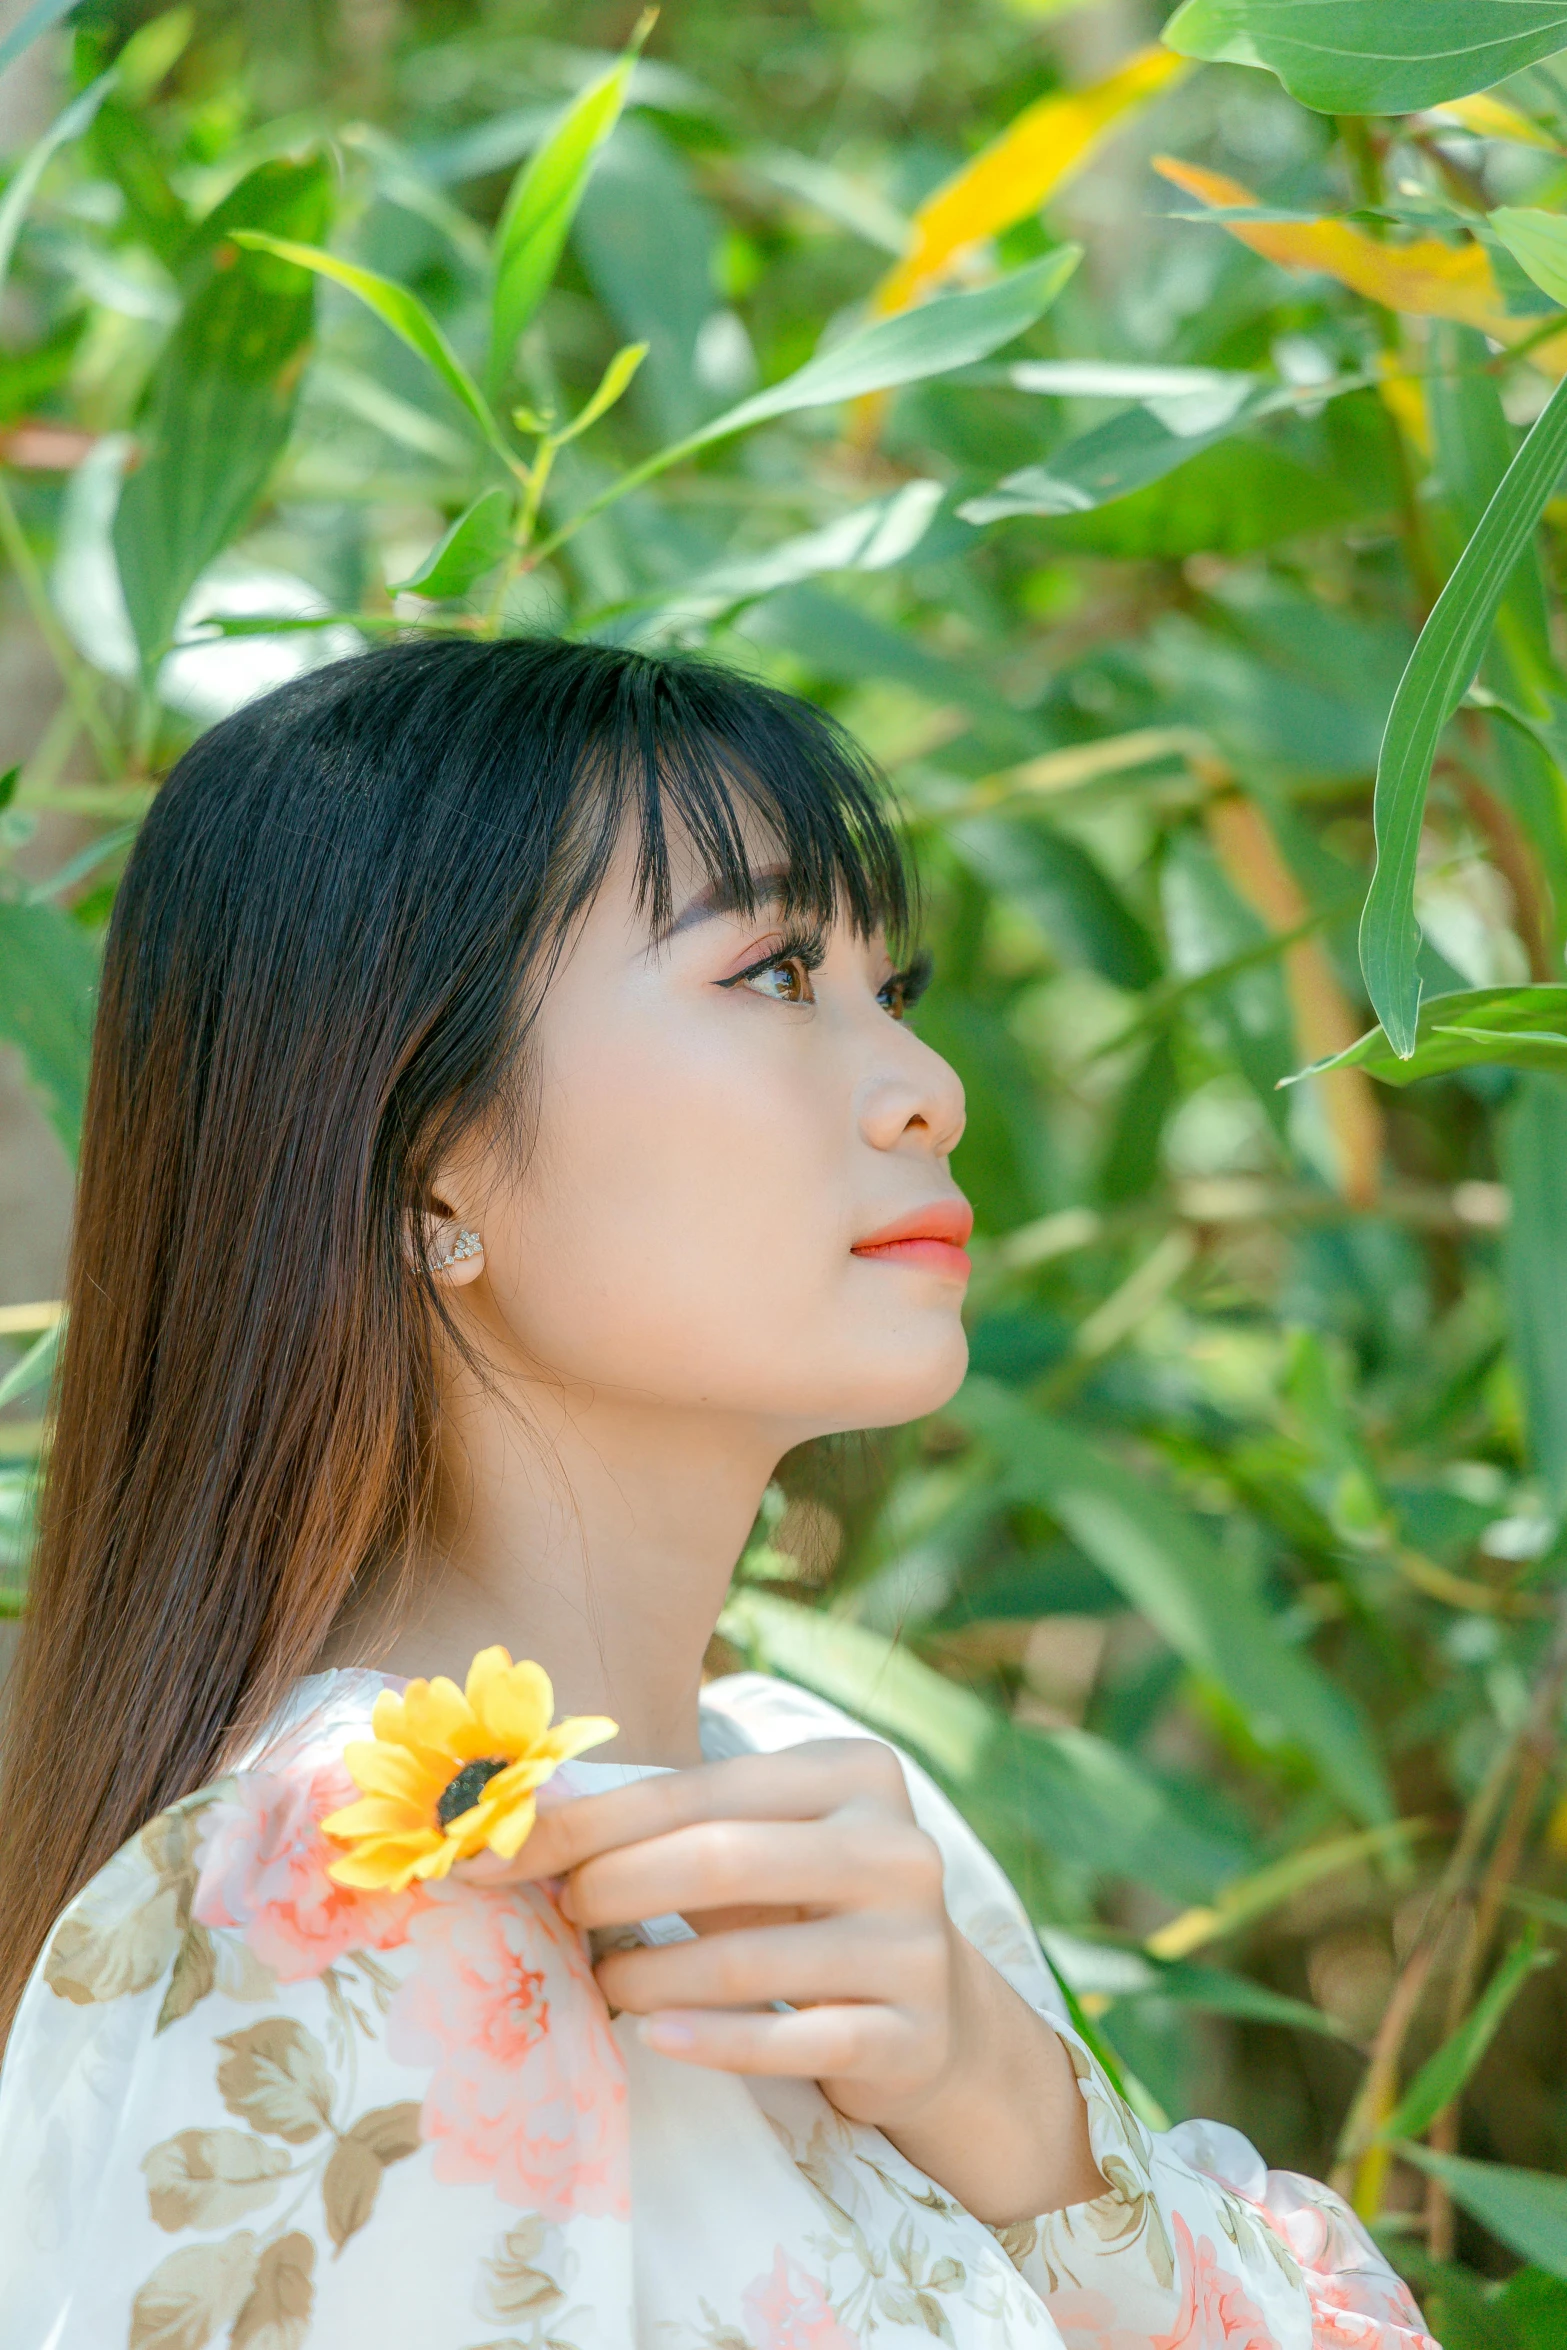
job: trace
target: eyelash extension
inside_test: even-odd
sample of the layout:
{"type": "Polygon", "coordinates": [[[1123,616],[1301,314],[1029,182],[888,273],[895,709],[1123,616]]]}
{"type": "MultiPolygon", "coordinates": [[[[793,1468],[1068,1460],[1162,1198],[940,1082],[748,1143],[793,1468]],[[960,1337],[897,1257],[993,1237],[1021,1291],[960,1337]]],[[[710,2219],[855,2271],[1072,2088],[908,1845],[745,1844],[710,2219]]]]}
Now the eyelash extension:
{"type": "Polygon", "coordinates": [[[743,969],[718,983],[723,988],[733,988],[781,963],[797,960],[809,971],[820,969],[826,958],[826,941],[822,932],[798,930],[784,935],[776,947],[743,969]]]}

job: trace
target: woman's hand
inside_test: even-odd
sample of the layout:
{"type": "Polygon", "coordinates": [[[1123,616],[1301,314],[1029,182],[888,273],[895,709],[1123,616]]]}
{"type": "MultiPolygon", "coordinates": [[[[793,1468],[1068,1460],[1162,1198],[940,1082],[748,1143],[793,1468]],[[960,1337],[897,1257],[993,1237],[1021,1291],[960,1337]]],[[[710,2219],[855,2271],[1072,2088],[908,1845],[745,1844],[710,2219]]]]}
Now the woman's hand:
{"type": "Polygon", "coordinates": [[[1000,2225],[1103,2192],[1070,2062],[1058,2038],[955,1929],[944,1907],[940,1848],[916,1823],[897,1756],[873,1739],[846,1738],[664,1774],[545,1810],[508,1877],[565,1877],[561,1906],[584,1929],[617,1927],[676,1911],[696,1930],[696,1940],[612,1952],[598,1962],[597,1977],[611,2006],[639,2015],[647,2044],[670,2057],[733,2072],[813,2078],[846,2117],[875,2125],[978,2217],[1000,2225]]]}

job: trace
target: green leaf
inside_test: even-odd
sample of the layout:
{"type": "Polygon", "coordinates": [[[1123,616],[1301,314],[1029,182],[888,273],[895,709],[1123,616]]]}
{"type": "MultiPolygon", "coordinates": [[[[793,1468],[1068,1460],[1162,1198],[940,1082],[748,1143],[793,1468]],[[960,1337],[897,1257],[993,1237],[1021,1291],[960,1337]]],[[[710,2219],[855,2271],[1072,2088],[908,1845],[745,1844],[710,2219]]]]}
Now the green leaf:
{"type": "Polygon", "coordinates": [[[1567,2178],[1527,2169],[1475,2161],[1406,2141],[1398,2149],[1403,2158],[1442,2182],[1456,2203],[1514,2252],[1556,2277],[1567,2278],[1567,2178]]]}
{"type": "MultiPolygon", "coordinates": [[[[637,382],[635,406],[651,445],[680,440],[713,415],[745,377],[721,387],[711,380],[713,322],[723,310],[717,266],[724,223],[697,183],[690,158],[644,116],[626,118],[603,151],[583,196],[573,232],[573,249],[590,286],[620,341],[648,343],[649,356],[637,382]]],[[[749,353],[730,322],[732,363],[744,366],[749,353]]]]}
{"type": "Polygon", "coordinates": [[[1456,990],[1425,999],[1420,1005],[1412,1051],[1404,1057],[1395,1052],[1384,1027],[1378,1026],[1340,1053],[1278,1080],[1285,1086],[1336,1067],[1363,1067],[1384,1083],[1400,1086],[1469,1066],[1492,1064],[1567,1074],[1567,985],[1541,985],[1456,990]]]}
{"type": "Polygon", "coordinates": [[[1536,285],[1556,302],[1567,306],[1567,221],[1555,214],[1532,208],[1499,207],[1488,216],[1488,226],[1536,285]]]}
{"type": "Polygon", "coordinates": [[[1020,514],[1063,517],[1090,511],[1149,486],[1199,454],[1268,416],[1365,388],[1363,376],[1312,387],[1309,393],[1242,374],[1218,375],[1205,388],[1149,399],[1126,409],[1057,450],[1046,464],[1027,467],[1003,478],[993,491],[965,501],[957,510],[962,519],[978,525],[1020,514]]]}
{"type": "Polygon", "coordinates": [[[52,1376],[64,1325],[63,1317],[39,1336],[0,1381],[0,1408],[7,1406],[22,1396],[46,1385],[52,1376]]]}
{"type": "Polygon", "coordinates": [[[645,342],[628,344],[615,353],[607,366],[596,390],[585,405],[564,429],[549,436],[556,447],[565,445],[586,431],[619,401],[647,354],[648,346],[645,342]]]}
{"type": "Polygon", "coordinates": [[[959,821],[946,829],[950,840],[965,862],[994,888],[1020,904],[1038,924],[1062,962],[1090,968],[1114,987],[1134,992],[1152,985],[1161,975],[1160,956],[1149,933],[1094,857],[1075,839],[1043,819],[981,817],[959,821]]]}
{"type": "Polygon", "coordinates": [[[1025,329],[1049,308],[1077,266],[1082,249],[1069,245],[977,291],[942,296],[897,316],[879,321],[815,357],[783,381],[746,399],[616,479],[537,550],[540,558],[609,504],[701,449],[762,422],[817,407],[829,406],[938,374],[989,355],[1025,329]]]}
{"type": "MultiPolygon", "coordinates": [[[[1516,436],[1506,417],[1495,376],[1488,371],[1489,352],[1484,338],[1475,329],[1437,322],[1433,362],[1424,382],[1443,499],[1465,540],[1476,530],[1516,451],[1516,436]]],[[[1532,675],[1549,664],[1549,622],[1545,583],[1537,544],[1529,541],[1506,588],[1499,614],[1499,644],[1508,674],[1496,680],[1500,692],[1517,682],[1526,689],[1532,675]]]]}
{"type": "Polygon", "coordinates": [[[180,606],[197,578],[245,524],[291,431],[303,354],[314,324],[313,288],[307,276],[282,268],[264,251],[237,253],[236,245],[270,241],[254,224],[319,233],[326,225],[332,189],[326,161],[315,157],[303,162],[267,161],[241,182],[201,227],[199,252],[190,263],[188,298],[151,382],[141,432],[145,456],[122,490],[112,538],[128,609],[145,668],[152,669],[169,645],[180,606]]]}
{"type": "MultiPolygon", "coordinates": [[[[88,86],[69,104],[23,159],[12,176],[0,204],[0,289],[5,285],[18,236],[43,173],[56,152],[90,126],[94,116],[116,81],[113,67],[88,86]]],[[[0,43],[0,68],[18,35],[26,27],[19,27],[8,42],[0,43]]]]}
{"type": "Polygon", "coordinates": [[[415,592],[433,601],[462,596],[501,560],[510,545],[515,511],[515,499],[500,487],[491,487],[474,499],[455,520],[430,555],[408,578],[388,585],[393,593],[415,592]]]}
{"type": "Polygon", "coordinates": [[[2,72],[38,38],[66,16],[78,4],[78,0],[35,0],[35,4],[0,42],[0,72],[2,72]]]}
{"type": "Polygon", "coordinates": [[[1422,2066],[1378,2134],[1383,2140],[1399,2140],[1421,2136],[1461,2091],[1485,2053],[1520,1987],[1539,1966],[1555,1964],[1557,1953],[1540,1951],[1538,1929],[1532,1926],[1507,1953],[1482,1995],[1458,2029],[1422,2066]]]}
{"type": "Polygon", "coordinates": [[[1275,440],[1231,435],[1202,446],[1152,482],[1082,511],[1034,517],[1031,528],[1045,546],[1066,553],[1179,561],[1199,551],[1239,556],[1348,522],[1369,509],[1352,480],[1339,470],[1305,463],[1275,440]]]}
{"type": "Polygon", "coordinates": [[[598,151],[611,132],[622,111],[637,49],[647,25],[645,19],[619,63],[573,101],[548,139],[518,171],[497,225],[492,250],[493,276],[491,336],[486,380],[492,395],[498,395],[510,368],[517,340],[537,308],[554,275],[564,244],[598,151]]]}
{"type": "Polygon", "coordinates": [[[1015,1727],[978,1696],[940,1675],[904,1648],[860,1623],[748,1589],[733,1596],[720,1622],[724,1636],[773,1670],[803,1684],[917,1754],[980,1826],[1021,1831],[1068,1861],[1097,1874],[1122,1875],[1157,1885],[1176,1900],[1205,1895],[1237,1868],[1241,1855],[1190,1826],[1134,1758],[1083,1731],[1042,1732],[1015,1727]]]}
{"type": "Polygon", "coordinates": [[[1512,1202],[1503,1251],[1511,1348],[1521,1384],[1530,1458],[1544,1486],[1548,1504],[1558,1510],[1567,1504],[1567,1251],[1562,1242],[1567,1223],[1567,1087],[1558,1076],[1533,1075],[1522,1080],[1500,1123],[1499,1157],[1512,1202]]]}
{"type": "Polygon", "coordinates": [[[1081,249],[1070,244],[980,290],[940,297],[870,326],[816,356],[784,381],[756,394],[707,424],[691,440],[698,447],[770,419],[814,407],[832,405],[941,373],[987,356],[1022,332],[1051,306],[1077,267],[1081,249]]]}
{"type": "Polygon", "coordinates": [[[1282,1994],[1228,1969],[1208,1967],[1185,1961],[1171,1961],[1159,1966],[1148,1992],[1202,2011],[1309,2032],[1342,2040],[1353,2037],[1342,2023],[1307,2002],[1282,1994]]]}
{"type": "Polygon", "coordinates": [[[81,926],[53,906],[0,902],[0,1036],[22,1049],[29,1079],[72,1159],[79,1141],[98,962],[91,940],[81,926]]]}
{"type": "Polygon", "coordinates": [[[841,570],[885,570],[906,559],[923,540],[943,496],[941,483],[918,478],[881,497],[868,500],[817,529],[791,537],[757,553],[732,555],[710,565],[675,587],[646,598],[660,620],[712,619],[756,598],[841,570]]]}
{"type": "Polygon", "coordinates": [[[1305,105],[1326,113],[1405,113],[1485,89],[1567,45],[1567,7],[1562,0],[1186,0],[1165,27],[1163,39],[1178,53],[1200,59],[1267,68],[1305,105]]]}
{"type": "Polygon", "coordinates": [[[1420,986],[1416,965],[1421,936],[1413,911],[1414,878],[1429,775],[1440,734],[1474,677],[1502,595],[1567,460],[1567,386],[1567,380],[1557,387],[1514,459],[1425,624],[1396,692],[1383,739],[1373,803],[1377,859],[1359,930],[1361,961],[1370,997],[1395,1052],[1406,1059],[1416,1049],[1420,986]]]}
{"type": "Polygon", "coordinates": [[[235,242],[264,251],[344,287],[366,305],[441,378],[489,443],[510,465],[514,461],[489,406],[435,319],[415,294],[390,279],[306,244],[257,231],[236,232],[235,242]]]}
{"type": "Polygon", "coordinates": [[[1263,1741],[1286,1734],[1312,1757],[1323,1779],[1355,1815],[1368,1821],[1389,1821],[1393,1807],[1386,1777],[1359,1709],[1310,1658],[1285,1640],[1257,1594],[1190,1515],[1125,1468],[1101,1456],[1081,1435],[986,1381],[969,1380],[951,1410],[1000,1456],[1004,1486],[1012,1495],[1047,1510],[1187,1663],[1225,1686],[1263,1741]]]}

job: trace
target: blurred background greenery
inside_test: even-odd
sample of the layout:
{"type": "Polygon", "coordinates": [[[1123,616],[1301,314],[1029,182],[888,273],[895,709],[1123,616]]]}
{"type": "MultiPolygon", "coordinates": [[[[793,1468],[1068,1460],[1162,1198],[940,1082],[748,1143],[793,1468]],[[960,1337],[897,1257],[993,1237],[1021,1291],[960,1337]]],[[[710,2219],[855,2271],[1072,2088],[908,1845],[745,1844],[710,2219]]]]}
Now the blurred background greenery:
{"type": "Polygon", "coordinates": [[[1144,2114],[1232,2120],[1277,2164],[1336,2176],[1416,2283],[1447,2350],[1567,2344],[1567,1806],[1561,1773],[1567,1477],[1567,703],[1551,615],[1567,514],[1547,477],[1493,568],[1507,584],[1479,680],[1430,754],[1384,759],[1384,811],[1406,811],[1427,1012],[1413,1064],[1386,1049],[1280,1090],[1373,1026],[1354,935],[1373,860],[1372,785],[1388,710],[1422,624],[1567,361],[1565,10],[1469,0],[1403,0],[1401,22],[1431,37],[1399,81],[1365,80],[1387,0],[1330,0],[1339,65],[1292,62],[1303,0],[1192,0],[1169,48],[1154,0],[673,0],[650,30],[614,0],[209,0],[163,13],[125,0],[1,9],[0,193],[0,768],[0,1337],[0,1520],[7,1612],[20,1609],[95,962],[117,875],[158,779],[199,727],[269,683],[396,627],[541,628],[712,650],[833,708],[880,757],[916,838],[938,977],[918,1022],[966,1079],[971,1122],[955,1168],[979,1213],[971,1385],[931,1424],[788,1461],[743,1564],[714,1656],[798,1676],[920,1752],[1007,1862],[1073,1995],[1144,2114]],[[1458,18],[1524,29],[1476,95],[1440,55],[1458,18]],[[608,368],[601,414],[566,437],[608,368]]]}

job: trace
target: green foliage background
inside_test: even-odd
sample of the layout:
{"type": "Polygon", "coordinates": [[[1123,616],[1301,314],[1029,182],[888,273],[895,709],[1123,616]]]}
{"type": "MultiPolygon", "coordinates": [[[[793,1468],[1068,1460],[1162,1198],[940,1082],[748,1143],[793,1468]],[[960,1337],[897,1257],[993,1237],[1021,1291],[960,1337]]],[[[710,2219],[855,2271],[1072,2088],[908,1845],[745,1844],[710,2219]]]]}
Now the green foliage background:
{"type": "MultiPolygon", "coordinates": [[[[394,628],[561,629],[650,645],[700,644],[833,707],[883,760],[918,843],[939,976],[920,1024],[965,1076],[972,1118],[956,1169],[979,1214],[970,1385],[928,1426],[788,1463],[738,1575],[722,1650],[815,1686],[922,1753],[1012,1869],[1072,1995],[1145,2113],[1234,2120],[1278,2163],[1336,2175],[1420,2287],[1447,2350],[1542,2350],[1567,2332],[1567,1819],[1559,1744],[1567,1655],[1567,674],[1557,607],[1567,415],[1551,397],[1567,282],[1567,10],[1525,0],[1401,0],[1391,42],[1388,0],[1186,0],[1168,35],[1186,58],[1069,157],[1069,115],[1024,110],[1109,77],[1162,30],[1154,0],[674,0],[634,58],[626,7],[541,0],[255,0],[174,10],[40,4],[29,13],[57,76],[55,134],[11,156],[0,208],[0,521],[8,624],[47,647],[60,697],[0,813],[0,1025],[68,1143],[78,1128],[94,965],[117,874],[159,778],[200,725],[272,679],[394,628]],[[968,227],[897,308],[884,282],[946,202],[968,227]],[[1258,241],[1311,231],[1289,268],[1258,241]],[[1017,125],[988,182],[971,160],[1017,125]]],[[[0,1474],[9,1608],[23,1605],[31,1470],[0,1474]]],[[[35,1414],[53,1343],[45,1331],[0,1386],[35,1414]]]]}

